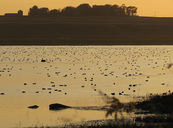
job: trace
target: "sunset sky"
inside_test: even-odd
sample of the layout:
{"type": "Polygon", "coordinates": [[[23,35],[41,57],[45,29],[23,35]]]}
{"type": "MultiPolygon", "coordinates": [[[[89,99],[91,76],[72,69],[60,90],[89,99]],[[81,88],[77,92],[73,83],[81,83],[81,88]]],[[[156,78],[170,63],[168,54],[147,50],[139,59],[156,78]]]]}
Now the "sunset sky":
{"type": "Polygon", "coordinates": [[[61,9],[64,7],[69,6],[73,6],[75,7],[83,3],[87,3],[91,5],[91,6],[96,4],[97,5],[111,4],[111,5],[115,4],[120,5],[124,4],[127,6],[134,6],[138,7],[137,14],[140,16],[148,16],[167,17],[173,17],[173,8],[172,10],[173,4],[173,0],[1,0],[0,7],[0,15],[4,15],[4,13],[14,13],[21,9],[24,13],[24,15],[27,15],[28,13],[29,8],[30,8],[35,5],[36,5],[40,8],[41,7],[47,7],[51,10],[52,9],[61,9]]]}

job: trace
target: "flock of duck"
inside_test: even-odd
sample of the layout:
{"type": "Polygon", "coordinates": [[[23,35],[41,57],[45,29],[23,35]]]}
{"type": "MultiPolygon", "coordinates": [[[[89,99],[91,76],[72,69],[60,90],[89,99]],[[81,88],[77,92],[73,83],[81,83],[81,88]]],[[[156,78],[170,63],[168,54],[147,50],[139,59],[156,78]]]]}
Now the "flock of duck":
{"type": "MultiPolygon", "coordinates": [[[[96,92],[100,89],[107,95],[114,95],[123,96],[136,95],[139,90],[141,89],[136,87],[140,86],[144,86],[148,84],[153,76],[162,76],[171,75],[171,66],[173,51],[173,47],[125,47],[118,47],[112,46],[108,47],[88,46],[83,47],[71,46],[14,46],[1,46],[0,49],[0,77],[7,81],[14,77],[18,79],[23,82],[23,86],[30,86],[31,89],[34,86],[38,86],[36,91],[34,88],[32,93],[47,93],[51,94],[56,92],[67,96],[69,94],[68,87],[71,89],[78,89],[82,94],[83,88],[90,88],[91,93],[96,92]],[[31,70],[33,71],[29,73],[31,77],[29,82],[25,82],[20,78],[16,77],[18,73],[26,74],[31,70]],[[43,85],[42,81],[47,81],[47,85],[43,85]],[[28,63],[27,67],[24,66],[28,63]],[[32,81],[33,77],[35,79],[32,81]],[[15,68],[15,72],[13,71],[15,68]]],[[[6,90],[2,89],[0,85],[0,95],[6,95],[6,90]]],[[[166,80],[160,82],[159,86],[164,86],[168,85],[166,80]]],[[[25,93],[32,92],[22,87],[23,90],[20,90],[20,93],[25,93]]],[[[168,90],[169,94],[171,91],[171,87],[168,90]]],[[[151,96],[153,92],[149,92],[151,96]]]]}

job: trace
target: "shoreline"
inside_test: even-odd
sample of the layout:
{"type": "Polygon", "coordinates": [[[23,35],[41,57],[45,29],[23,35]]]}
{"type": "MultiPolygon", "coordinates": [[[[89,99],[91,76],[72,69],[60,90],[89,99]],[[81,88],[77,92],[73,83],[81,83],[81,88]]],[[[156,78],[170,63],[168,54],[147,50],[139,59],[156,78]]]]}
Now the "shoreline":
{"type": "MultiPolygon", "coordinates": [[[[139,110],[148,111],[148,110],[152,113],[133,113],[135,116],[130,116],[132,118],[125,118],[124,120],[120,119],[118,119],[115,123],[114,119],[93,120],[91,120],[82,122],[72,123],[62,125],[52,126],[48,126],[50,128],[71,128],[75,127],[80,128],[115,128],[113,127],[120,128],[142,128],[149,127],[151,128],[164,127],[168,128],[173,126],[173,125],[172,121],[173,117],[171,113],[165,113],[165,111],[162,111],[164,105],[164,109],[166,109],[166,105],[170,105],[170,103],[169,102],[171,97],[173,97],[173,93],[169,93],[171,94],[163,95],[159,95],[147,96],[145,97],[146,99],[140,102],[135,102],[137,107],[135,111],[141,111],[139,110]],[[146,106],[150,105],[151,101],[152,102],[154,103],[152,105],[160,103],[160,106],[157,105],[157,106],[159,109],[161,105],[162,107],[159,112],[157,111],[160,110],[155,107],[155,109],[153,112],[153,107],[147,107],[147,109],[146,110],[146,106]],[[140,116],[137,116],[135,115],[139,115],[140,116]],[[151,115],[148,115],[149,114],[151,115]]],[[[170,109],[173,106],[169,106],[170,109]]],[[[171,110],[173,110],[172,108],[171,110]]],[[[46,128],[47,126],[45,127],[46,128]]]]}

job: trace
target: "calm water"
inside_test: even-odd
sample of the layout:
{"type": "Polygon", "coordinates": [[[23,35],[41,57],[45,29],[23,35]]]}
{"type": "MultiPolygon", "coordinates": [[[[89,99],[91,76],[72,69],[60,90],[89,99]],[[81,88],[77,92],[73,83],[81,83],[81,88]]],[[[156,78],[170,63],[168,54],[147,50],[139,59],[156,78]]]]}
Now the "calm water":
{"type": "Polygon", "coordinates": [[[167,64],[172,63],[173,61],[173,47],[171,46],[127,46],[109,46],[105,47],[101,46],[72,46],[74,47],[66,46],[0,46],[0,93],[4,93],[4,95],[0,95],[0,127],[19,127],[42,126],[52,126],[75,122],[105,119],[105,111],[87,110],[81,110],[69,109],[58,111],[49,111],[49,104],[58,103],[76,107],[97,106],[102,106],[106,104],[98,92],[99,89],[109,96],[113,93],[123,102],[133,101],[134,96],[138,97],[156,93],[164,93],[169,91],[173,92],[173,83],[172,79],[173,75],[173,68],[167,69],[167,64]],[[32,105],[38,105],[39,109],[28,109],[32,105]],[[46,62],[40,62],[43,58],[46,62]]]}

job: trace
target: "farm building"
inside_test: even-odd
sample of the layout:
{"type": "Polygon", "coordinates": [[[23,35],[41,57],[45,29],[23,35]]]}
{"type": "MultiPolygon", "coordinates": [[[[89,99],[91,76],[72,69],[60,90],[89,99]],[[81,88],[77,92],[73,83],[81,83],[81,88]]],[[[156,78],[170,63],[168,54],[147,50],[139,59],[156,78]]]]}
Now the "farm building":
{"type": "Polygon", "coordinates": [[[21,10],[19,10],[18,13],[7,13],[3,16],[23,16],[23,11],[21,10]]]}

